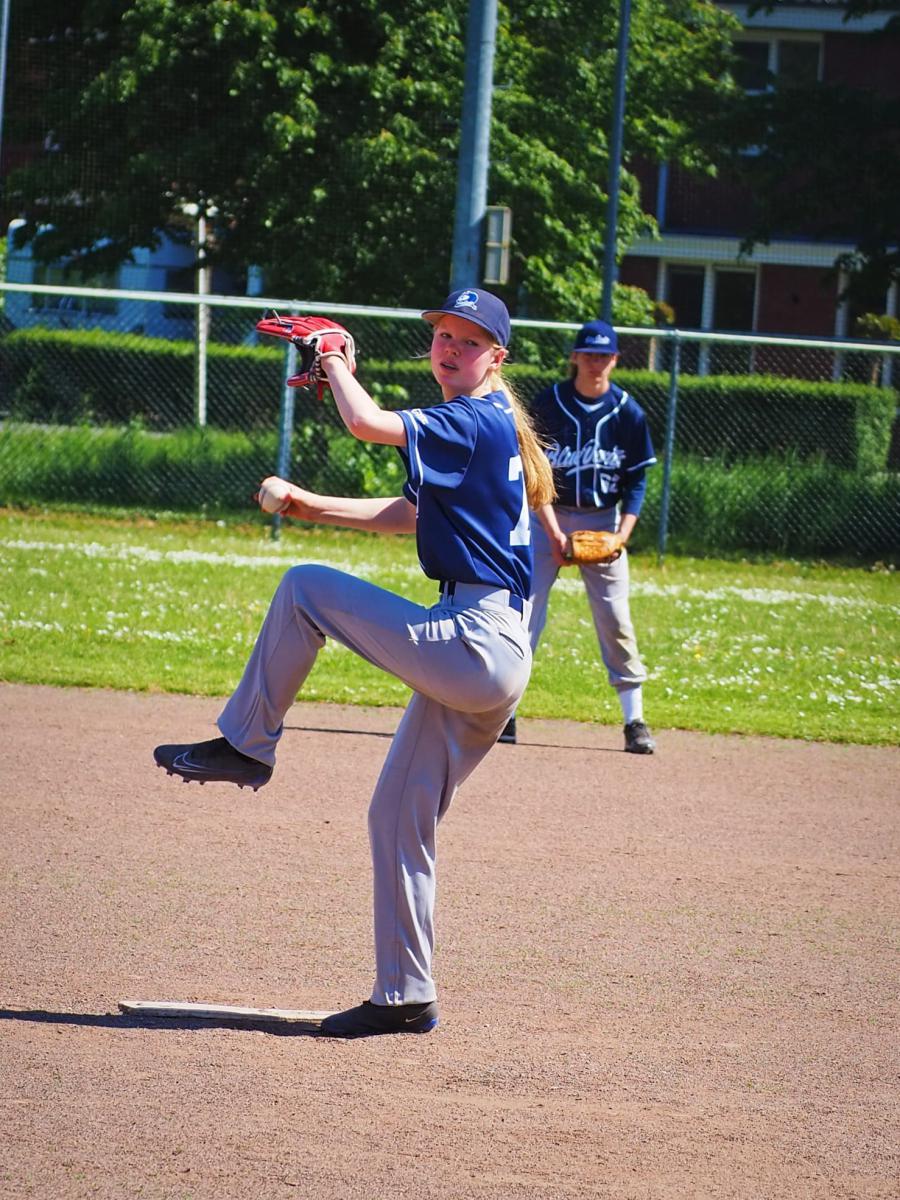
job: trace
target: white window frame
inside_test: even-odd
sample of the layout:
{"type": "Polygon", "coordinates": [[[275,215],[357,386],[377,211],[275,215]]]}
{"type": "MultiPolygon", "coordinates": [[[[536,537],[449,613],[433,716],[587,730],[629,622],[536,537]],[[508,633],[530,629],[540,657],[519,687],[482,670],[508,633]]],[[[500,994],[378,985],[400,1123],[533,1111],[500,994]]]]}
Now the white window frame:
{"type": "MultiPolygon", "coordinates": [[[[656,295],[667,300],[668,294],[669,268],[694,267],[703,270],[703,288],[701,304],[701,331],[715,332],[713,321],[716,293],[716,275],[718,271],[752,275],[754,279],[754,295],[751,333],[756,331],[760,298],[760,264],[743,264],[720,260],[669,258],[659,257],[657,265],[656,295]]],[[[699,347],[698,375],[709,374],[710,344],[705,342],[699,347]]]]}
{"type": "MultiPolygon", "coordinates": [[[[768,47],[767,68],[774,80],[778,78],[779,55],[779,43],[784,42],[803,42],[816,44],[818,48],[818,56],[816,78],[819,83],[823,79],[824,56],[824,36],[819,32],[809,32],[797,30],[768,30],[760,31],[744,29],[734,37],[734,42],[745,42],[766,43],[768,47]]],[[[755,95],[774,90],[774,83],[770,83],[765,89],[747,89],[746,94],[755,95]]]]}

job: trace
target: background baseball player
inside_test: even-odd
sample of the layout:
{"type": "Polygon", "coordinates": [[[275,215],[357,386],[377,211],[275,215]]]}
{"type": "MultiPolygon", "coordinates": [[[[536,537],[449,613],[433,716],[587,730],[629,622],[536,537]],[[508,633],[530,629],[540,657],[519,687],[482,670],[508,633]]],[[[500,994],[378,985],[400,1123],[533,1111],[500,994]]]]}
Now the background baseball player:
{"type": "MultiPolygon", "coordinates": [[[[571,533],[580,529],[618,531],[621,547],[613,562],[579,566],[586,588],[602,657],[611,685],[616,689],[624,717],[625,751],[650,755],[656,747],[643,717],[642,684],[647,675],[639,654],[629,606],[629,566],[625,547],[639,517],[646,488],[645,469],[656,462],[644,412],[632,397],[609,378],[619,359],[616,330],[601,320],[586,323],[578,333],[570,357],[570,377],[540,392],[531,408],[535,426],[544,440],[556,483],[557,502],[538,507],[533,525],[535,558],[531,644],[535,651],[546,622],[549,594],[560,569],[569,562],[571,533]]],[[[515,714],[502,732],[500,741],[516,742],[515,714]]]]}
{"type": "Polygon", "coordinates": [[[369,1001],[325,1020],[322,1033],[343,1038],[398,1032],[426,1032],[438,1023],[432,972],[436,829],[456,790],[494,744],[527,682],[532,661],[527,628],[532,571],[529,511],[553,498],[552,472],[525,413],[500,374],[511,330],[507,310],[497,296],[467,288],[422,315],[433,325],[430,367],[446,402],[427,410],[383,411],[356,380],[340,337],[331,333],[321,343],[316,373],[327,379],[343,422],[356,438],[399,447],[408,475],[402,496],[379,499],[326,498],[274,477],[264,480],[258,498],[262,508],[299,519],[390,533],[415,532],[422,571],[441,584],[436,604],[426,607],[327,566],[307,564],[289,568],[277,589],[241,681],[217,720],[223,737],[195,744],[156,747],[156,763],[187,780],[226,781],[258,788],[270,779],[285,716],[328,636],[405,681],[414,692],[393,740],[368,811],[374,880],[375,981],[369,1001]]]}

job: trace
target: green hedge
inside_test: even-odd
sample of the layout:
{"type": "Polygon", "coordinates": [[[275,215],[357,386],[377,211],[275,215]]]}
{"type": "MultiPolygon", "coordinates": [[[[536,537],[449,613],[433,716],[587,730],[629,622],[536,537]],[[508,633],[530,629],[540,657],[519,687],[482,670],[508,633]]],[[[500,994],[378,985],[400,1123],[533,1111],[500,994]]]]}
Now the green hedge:
{"type": "MultiPolygon", "coordinates": [[[[171,511],[250,514],[256,483],[275,469],[277,435],[190,429],[167,434],[152,433],[134,425],[122,429],[85,426],[55,427],[7,424],[0,428],[0,504],[64,503],[127,507],[146,512],[171,511]]],[[[698,554],[739,552],[896,559],[900,524],[900,476],[890,473],[866,476],[825,465],[767,459],[737,464],[685,456],[673,463],[668,548],[698,554]]],[[[311,488],[328,494],[398,495],[405,475],[395,449],[362,443],[316,419],[300,421],[294,435],[289,475],[311,488]]],[[[647,498],[638,531],[638,546],[653,547],[657,544],[663,471],[650,471],[647,498]]]]}
{"type": "MultiPolygon", "coordinates": [[[[91,421],[101,424],[123,425],[138,418],[150,430],[171,430],[193,423],[195,343],[131,335],[111,334],[102,330],[62,331],[35,328],[15,331],[0,340],[0,374],[7,413],[15,420],[64,424],[91,421]]],[[[243,347],[211,343],[208,348],[207,391],[210,417],[220,428],[276,428],[284,360],[284,352],[271,347],[243,347]]]]}
{"type": "MultiPolygon", "coordinates": [[[[900,474],[884,472],[871,475],[839,470],[828,464],[766,459],[729,464],[720,460],[685,457],[673,463],[667,547],[674,552],[698,554],[748,552],[753,554],[897,561],[900,556],[900,474]]],[[[642,545],[658,542],[663,471],[649,471],[647,495],[638,529],[642,545]]]]}
{"type": "MultiPolygon", "coordinates": [[[[675,457],[688,453],[732,463],[774,454],[804,461],[822,460],[843,469],[866,473],[886,468],[898,395],[893,389],[848,382],[823,383],[777,376],[683,376],[679,380],[675,457]]],[[[13,331],[0,338],[0,374],[6,411],[14,420],[63,424],[82,422],[121,425],[137,420],[150,430],[171,431],[193,423],[194,343],[91,331],[57,331],[37,328],[13,331]]],[[[265,430],[276,429],[284,359],[283,348],[230,346],[212,343],[208,353],[208,421],[218,429],[265,430]]],[[[427,361],[393,363],[365,359],[359,378],[389,408],[434,403],[435,390],[427,361]]],[[[670,383],[666,373],[621,369],[615,377],[646,409],[658,454],[662,452],[670,383]]],[[[554,378],[538,366],[511,366],[509,376],[527,401],[554,378]]],[[[308,392],[297,392],[297,412],[335,425],[333,407],[320,408],[308,392]]]]}
{"type": "MultiPolygon", "coordinates": [[[[278,436],[272,431],[256,436],[245,432],[189,429],[166,434],[152,433],[135,424],[125,427],[19,425],[7,422],[0,430],[0,503],[71,502],[80,505],[99,504],[169,511],[250,512],[256,483],[276,469],[278,436]]],[[[290,474],[312,489],[327,494],[398,494],[405,475],[397,453],[392,448],[361,443],[345,433],[313,421],[303,421],[294,433],[290,474]]]]}
{"type": "MultiPolygon", "coordinates": [[[[810,461],[820,459],[846,470],[866,472],[886,469],[897,402],[895,389],[849,382],[830,383],[775,376],[683,376],[679,378],[676,417],[676,453],[715,457],[729,463],[774,456],[810,461]]],[[[647,411],[658,454],[662,450],[668,403],[668,377],[649,371],[619,371],[615,377],[647,411]]]]}

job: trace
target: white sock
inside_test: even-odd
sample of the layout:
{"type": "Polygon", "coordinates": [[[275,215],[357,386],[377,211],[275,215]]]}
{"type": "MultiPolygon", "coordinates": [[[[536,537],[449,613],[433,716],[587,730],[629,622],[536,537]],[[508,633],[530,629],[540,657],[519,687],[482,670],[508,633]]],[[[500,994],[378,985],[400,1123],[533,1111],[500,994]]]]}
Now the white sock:
{"type": "Polygon", "coordinates": [[[625,725],[630,724],[634,721],[643,720],[642,688],[640,684],[617,689],[618,695],[623,714],[625,725]]]}

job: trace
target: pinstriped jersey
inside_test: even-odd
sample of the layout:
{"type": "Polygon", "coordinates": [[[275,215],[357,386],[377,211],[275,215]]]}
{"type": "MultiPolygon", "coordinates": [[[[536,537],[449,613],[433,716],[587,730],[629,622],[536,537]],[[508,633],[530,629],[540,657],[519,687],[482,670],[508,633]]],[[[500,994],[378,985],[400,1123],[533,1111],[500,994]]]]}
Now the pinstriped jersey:
{"type": "Polygon", "coordinates": [[[547,454],[553,468],[558,496],[557,503],[564,506],[595,509],[608,508],[622,502],[624,511],[639,512],[645,486],[644,470],[656,461],[644,411],[625,390],[612,381],[606,394],[597,399],[583,397],[576,392],[573,380],[553,384],[540,393],[531,406],[536,427],[547,444],[547,454]]]}
{"type": "Polygon", "coordinates": [[[425,575],[436,580],[490,585],[526,599],[530,595],[533,561],[529,512],[514,416],[506,397],[498,391],[482,397],[459,396],[430,408],[400,411],[407,435],[407,447],[399,450],[408,474],[403,493],[417,507],[416,534],[419,560],[425,575]]]}

